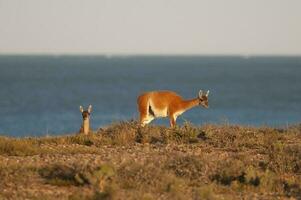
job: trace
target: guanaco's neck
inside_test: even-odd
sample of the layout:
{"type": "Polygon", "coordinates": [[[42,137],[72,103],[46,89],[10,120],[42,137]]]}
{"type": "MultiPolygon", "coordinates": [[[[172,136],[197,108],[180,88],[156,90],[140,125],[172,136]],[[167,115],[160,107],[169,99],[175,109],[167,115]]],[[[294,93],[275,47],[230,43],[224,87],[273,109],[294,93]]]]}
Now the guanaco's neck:
{"type": "Polygon", "coordinates": [[[182,108],[185,110],[188,110],[194,107],[199,105],[199,99],[197,98],[193,99],[187,100],[183,100],[181,104],[182,104],[182,108]]]}
{"type": "Polygon", "coordinates": [[[84,134],[88,134],[90,129],[90,127],[89,118],[85,118],[87,119],[84,119],[82,125],[84,134]]]}

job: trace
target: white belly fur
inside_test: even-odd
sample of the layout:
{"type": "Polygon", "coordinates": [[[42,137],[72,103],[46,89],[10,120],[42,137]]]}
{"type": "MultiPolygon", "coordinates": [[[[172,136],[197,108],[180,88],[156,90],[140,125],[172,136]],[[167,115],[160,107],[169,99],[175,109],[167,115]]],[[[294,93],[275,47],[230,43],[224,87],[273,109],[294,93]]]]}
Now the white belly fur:
{"type": "Polygon", "coordinates": [[[182,110],[180,111],[179,111],[173,114],[174,119],[176,120],[178,116],[182,114],[184,111],[182,110]]]}
{"type": "Polygon", "coordinates": [[[152,103],[150,100],[150,104],[152,111],[153,111],[156,118],[161,117],[167,117],[168,115],[167,109],[168,111],[167,107],[161,110],[156,108],[155,109],[155,105],[154,107],[152,103]]]}
{"type": "Polygon", "coordinates": [[[155,117],[167,117],[167,108],[166,108],[162,110],[157,109],[153,108],[152,108],[155,115],[155,117]]]}
{"type": "Polygon", "coordinates": [[[178,111],[175,113],[174,114],[175,117],[177,117],[183,113],[184,111],[185,110],[181,110],[179,111],[178,111]]]}

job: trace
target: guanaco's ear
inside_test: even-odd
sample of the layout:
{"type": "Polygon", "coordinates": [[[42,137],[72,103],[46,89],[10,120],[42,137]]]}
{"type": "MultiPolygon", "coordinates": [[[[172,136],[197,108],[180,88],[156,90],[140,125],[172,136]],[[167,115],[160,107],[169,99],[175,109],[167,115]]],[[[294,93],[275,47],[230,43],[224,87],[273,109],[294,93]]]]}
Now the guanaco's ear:
{"type": "Polygon", "coordinates": [[[210,91],[208,90],[206,94],[207,98],[208,96],[210,91]]]}
{"type": "Polygon", "coordinates": [[[89,113],[91,113],[92,109],[92,105],[89,105],[88,110],[89,113]]]}
{"type": "Polygon", "coordinates": [[[200,98],[201,98],[203,94],[202,90],[200,90],[198,95],[199,97],[200,98]]]}
{"type": "Polygon", "coordinates": [[[82,114],[83,112],[84,111],[82,106],[80,106],[79,109],[82,114]]]}

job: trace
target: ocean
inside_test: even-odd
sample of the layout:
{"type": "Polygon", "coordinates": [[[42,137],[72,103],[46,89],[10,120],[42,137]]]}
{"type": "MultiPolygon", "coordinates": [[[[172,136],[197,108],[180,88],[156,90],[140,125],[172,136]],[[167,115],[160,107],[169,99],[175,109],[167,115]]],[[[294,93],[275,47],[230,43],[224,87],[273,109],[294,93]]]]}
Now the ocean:
{"type": "MultiPolygon", "coordinates": [[[[90,104],[94,107],[91,116],[91,125],[94,130],[122,120],[130,120],[138,118],[136,99],[142,92],[154,90],[171,90],[176,92],[187,99],[196,97],[200,89],[205,91],[210,90],[209,101],[209,110],[198,106],[186,112],[177,119],[178,125],[186,121],[196,125],[211,123],[220,124],[224,123],[257,126],[284,126],[301,123],[301,57],[260,57],[218,56],[64,56],[24,56],[0,55],[0,107],[1,111],[0,130],[0,135],[13,136],[31,136],[58,135],[74,133],[79,130],[82,119],[78,106],[82,105],[86,108],[90,104]]],[[[153,120],[153,124],[169,125],[168,118],[153,120]]]]}

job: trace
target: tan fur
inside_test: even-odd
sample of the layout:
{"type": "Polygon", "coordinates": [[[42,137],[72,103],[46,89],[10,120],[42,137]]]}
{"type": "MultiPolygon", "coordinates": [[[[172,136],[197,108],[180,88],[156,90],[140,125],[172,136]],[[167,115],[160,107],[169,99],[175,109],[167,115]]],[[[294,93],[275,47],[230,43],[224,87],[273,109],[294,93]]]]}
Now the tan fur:
{"type": "Polygon", "coordinates": [[[91,129],[90,128],[90,120],[88,119],[84,119],[86,120],[83,120],[79,133],[85,133],[83,134],[88,135],[91,129]]]}
{"type": "MultiPolygon", "coordinates": [[[[206,102],[208,107],[208,101],[207,96],[198,97],[190,100],[185,100],[180,96],[174,92],[170,91],[150,91],[152,92],[147,92],[139,96],[137,100],[138,108],[140,115],[140,121],[141,127],[149,123],[154,119],[160,117],[170,117],[170,126],[173,127],[176,125],[176,121],[177,117],[186,111],[200,104],[200,98],[203,100],[205,97],[207,102],[206,102]]],[[[206,107],[205,103],[201,103],[202,105],[206,107]]]]}

